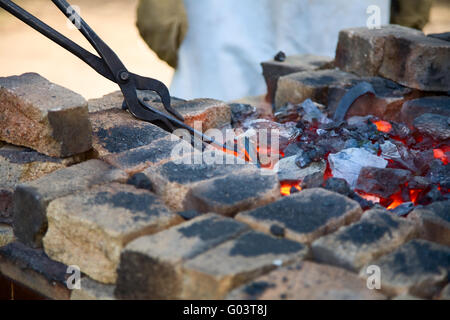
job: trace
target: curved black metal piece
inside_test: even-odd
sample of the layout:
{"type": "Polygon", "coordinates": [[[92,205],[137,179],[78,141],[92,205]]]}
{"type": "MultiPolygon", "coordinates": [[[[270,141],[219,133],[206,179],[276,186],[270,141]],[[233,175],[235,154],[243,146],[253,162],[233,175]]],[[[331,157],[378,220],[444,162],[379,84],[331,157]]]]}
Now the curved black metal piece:
{"type": "Polygon", "coordinates": [[[370,83],[366,82],[362,82],[357,85],[351,88],[344,96],[341,100],[335,112],[333,120],[337,122],[343,121],[350,108],[355,101],[360,97],[367,94],[371,94],[376,95],[375,91],[373,87],[370,83]]]}

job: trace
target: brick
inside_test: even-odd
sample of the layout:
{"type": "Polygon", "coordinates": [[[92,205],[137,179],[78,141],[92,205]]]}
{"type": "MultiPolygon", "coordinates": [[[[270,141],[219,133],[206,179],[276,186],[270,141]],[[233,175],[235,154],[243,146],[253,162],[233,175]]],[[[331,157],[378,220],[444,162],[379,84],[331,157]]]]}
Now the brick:
{"type": "Polygon", "coordinates": [[[232,219],[226,218],[213,214],[207,214],[154,235],[141,237],[128,244],[122,252],[118,272],[118,277],[115,294],[118,298],[127,299],[168,299],[183,298],[186,283],[182,267],[183,263],[249,230],[247,226],[232,219]]]}
{"type": "Polygon", "coordinates": [[[72,290],[71,293],[70,300],[115,300],[114,293],[115,285],[108,285],[97,282],[93,280],[88,277],[81,277],[80,284],[81,288],[72,290]]]}
{"type": "Polygon", "coordinates": [[[237,162],[235,157],[223,154],[223,163],[210,163],[206,161],[198,161],[199,164],[196,164],[196,160],[190,155],[152,166],[142,172],[148,176],[152,183],[156,192],[173,211],[185,211],[184,204],[188,192],[197,184],[202,181],[225,176],[229,174],[256,167],[251,164],[242,164],[237,162]]]}
{"type": "Polygon", "coordinates": [[[227,297],[227,299],[234,300],[278,300],[282,299],[293,300],[381,300],[387,298],[376,290],[371,290],[367,289],[366,283],[351,272],[336,267],[318,264],[306,261],[301,262],[278,269],[256,279],[251,282],[232,291],[227,297]]]}
{"type": "Polygon", "coordinates": [[[350,223],[359,219],[362,213],[361,208],[358,203],[342,195],[320,188],[311,188],[284,198],[266,206],[238,214],[235,219],[249,224],[253,228],[257,230],[269,233],[272,225],[276,224],[284,228],[286,238],[305,243],[309,243],[319,237],[336,230],[340,227],[350,223]]]}
{"type": "Polygon", "coordinates": [[[13,222],[14,232],[18,240],[31,247],[39,247],[42,245],[41,241],[47,229],[47,218],[46,214],[48,205],[52,200],[86,189],[95,185],[103,184],[115,181],[125,182],[128,177],[123,171],[114,168],[99,160],[90,160],[77,165],[55,171],[47,175],[33,181],[21,184],[16,187],[13,197],[13,222]]]}
{"type": "Polygon", "coordinates": [[[320,262],[334,265],[348,269],[357,272],[365,265],[381,256],[391,252],[406,242],[412,239],[416,234],[416,228],[415,224],[402,218],[397,217],[384,210],[374,209],[364,213],[361,220],[349,226],[341,228],[336,232],[327,236],[320,238],[312,243],[312,252],[315,260],[320,262]]]}
{"type": "Polygon", "coordinates": [[[111,154],[116,154],[144,146],[148,145],[157,140],[170,136],[170,133],[148,122],[142,121],[135,118],[128,112],[118,109],[111,109],[89,114],[93,129],[93,146],[96,156],[101,157],[111,154]]]}
{"type": "MultiPolygon", "coordinates": [[[[231,111],[229,106],[221,101],[210,99],[199,99],[188,101],[172,97],[171,102],[171,106],[179,112],[185,118],[185,123],[192,127],[194,125],[194,121],[202,121],[203,127],[201,128],[205,131],[211,128],[220,128],[227,124],[229,124],[231,120],[231,111]]],[[[107,95],[99,99],[89,100],[89,110],[92,112],[113,109],[122,109],[123,97],[122,92],[118,91],[107,95]]],[[[138,97],[144,100],[152,107],[167,114],[167,113],[162,104],[160,97],[155,93],[151,91],[138,91],[138,97]]]]}
{"type": "Polygon", "coordinates": [[[401,120],[407,124],[412,126],[414,119],[426,113],[437,114],[444,116],[450,117],[450,97],[446,96],[435,96],[433,97],[427,97],[416,99],[410,100],[406,102],[402,105],[401,112],[401,120]]]}
{"type": "Polygon", "coordinates": [[[285,61],[281,61],[271,60],[261,63],[262,68],[267,87],[267,100],[272,103],[275,99],[275,94],[277,90],[277,84],[279,77],[298,72],[307,71],[313,71],[327,66],[331,64],[332,60],[328,57],[319,56],[307,54],[301,54],[299,55],[287,56],[285,61]]]}
{"type": "Polygon", "coordinates": [[[89,121],[87,104],[83,97],[67,89],[52,83],[35,73],[27,73],[19,76],[0,78],[0,139],[13,144],[28,147],[50,156],[59,157],[66,157],[88,151],[92,145],[92,129],[89,121]]]}
{"type": "Polygon", "coordinates": [[[297,156],[292,156],[283,158],[275,165],[274,169],[278,174],[278,179],[281,181],[298,181],[303,180],[306,176],[317,173],[324,173],[326,169],[326,163],[323,161],[319,162],[315,162],[304,168],[300,168],[296,163],[297,156]]]}
{"type": "Polygon", "coordinates": [[[34,180],[54,171],[82,161],[86,159],[86,153],[66,158],[58,158],[46,156],[31,149],[9,145],[6,145],[0,148],[0,222],[6,222],[10,223],[12,218],[12,197],[14,189],[18,184],[25,182],[34,180]]]}
{"type": "Polygon", "coordinates": [[[152,194],[146,191],[137,189],[129,185],[117,184],[110,184],[93,188],[89,190],[57,199],[50,203],[47,210],[48,230],[43,240],[44,251],[53,259],[69,265],[78,265],[83,272],[96,281],[109,284],[115,283],[117,275],[116,271],[119,261],[121,250],[130,242],[140,236],[157,232],[183,221],[179,216],[169,210],[152,194]]]}
{"type": "Polygon", "coordinates": [[[449,214],[450,201],[443,201],[439,202],[436,202],[425,207],[417,208],[407,216],[408,218],[417,223],[420,234],[421,237],[427,240],[450,246],[450,212],[449,214]]]}
{"type": "Polygon", "coordinates": [[[125,151],[115,154],[111,154],[103,157],[102,159],[106,162],[130,174],[134,174],[138,172],[142,172],[150,166],[153,165],[165,163],[172,160],[172,155],[174,148],[178,148],[182,145],[184,150],[194,150],[192,146],[188,143],[179,139],[179,138],[173,135],[171,135],[152,142],[145,146],[125,151]]]}
{"type": "Polygon", "coordinates": [[[234,174],[232,174],[203,182],[201,182],[190,190],[186,196],[185,205],[184,207],[189,210],[196,210],[203,213],[212,212],[228,216],[232,216],[241,211],[250,209],[270,203],[280,198],[280,185],[277,176],[272,174],[261,174],[261,170],[255,169],[253,170],[247,170],[234,174]]]}
{"type": "Polygon", "coordinates": [[[18,242],[14,242],[0,248],[0,273],[50,299],[63,300],[68,300],[70,296],[70,291],[66,285],[66,277],[70,276],[67,272],[67,266],[49,259],[41,249],[32,249],[18,242]]]}
{"type": "MultiPolygon", "coordinates": [[[[424,240],[412,240],[397,249],[391,253],[371,262],[371,265],[379,266],[381,274],[381,290],[389,296],[396,296],[404,294],[408,294],[422,298],[430,298],[438,293],[448,282],[450,267],[450,251],[449,247],[440,245],[424,240]]],[[[367,277],[363,269],[359,276],[367,277]]]]}
{"type": "Polygon", "coordinates": [[[392,80],[405,86],[425,91],[448,91],[450,87],[450,43],[445,41],[430,37],[426,37],[422,32],[416,30],[398,26],[390,25],[380,29],[354,28],[341,31],[336,52],[336,65],[344,71],[353,72],[362,76],[373,76],[378,75],[392,80]]]}
{"type": "Polygon", "coordinates": [[[360,77],[353,74],[336,69],[329,70],[309,71],[291,74],[280,78],[278,84],[275,103],[277,110],[287,103],[298,104],[309,98],[316,102],[328,106],[328,112],[333,115],[344,95],[353,87],[363,81],[370,83],[374,89],[377,95],[366,95],[358,99],[352,106],[348,112],[348,116],[364,116],[371,114],[387,120],[396,120],[400,109],[405,101],[411,99],[421,97],[421,93],[412,90],[401,86],[389,80],[378,77],[360,77]]]}
{"type": "Polygon", "coordinates": [[[280,266],[284,266],[307,257],[308,255],[308,247],[299,243],[286,239],[275,238],[262,233],[251,231],[206,252],[183,264],[184,273],[186,285],[183,289],[183,299],[223,299],[231,290],[268,272],[280,266]]]}
{"type": "Polygon", "coordinates": [[[2,224],[0,224],[0,247],[6,246],[8,244],[16,240],[14,236],[12,227],[8,225],[2,224]]]}
{"type": "Polygon", "coordinates": [[[418,117],[413,121],[413,126],[418,132],[432,136],[436,140],[445,140],[450,138],[450,117],[440,115],[436,114],[425,113],[418,117]]]}

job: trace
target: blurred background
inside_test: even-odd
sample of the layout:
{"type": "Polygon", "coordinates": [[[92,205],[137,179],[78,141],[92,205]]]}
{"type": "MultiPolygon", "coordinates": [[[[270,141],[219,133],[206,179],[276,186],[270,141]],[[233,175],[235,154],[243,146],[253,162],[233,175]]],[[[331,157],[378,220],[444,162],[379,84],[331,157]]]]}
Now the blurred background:
{"type": "MultiPolygon", "coordinates": [[[[87,99],[99,97],[119,89],[116,85],[103,78],[77,58],[35,31],[5,11],[0,8],[0,76],[7,76],[21,74],[27,72],[37,72],[51,81],[73,90],[83,95],[87,99]]],[[[69,3],[81,7],[81,15],[99,35],[119,56],[130,71],[146,76],[157,78],[169,86],[173,76],[174,70],[166,63],[158,58],[155,53],[150,50],[140,36],[136,26],[136,10],[139,0],[73,0],[69,3]]],[[[77,30],[68,28],[66,19],[54,5],[48,0],[19,0],[15,2],[36,16],[88,50],[94,52],[90,46],[77,30]]],[[[423,28],[426,34],[450,31],[450,0],[435,0],[431,11],[430,22],[423,28]]]]}

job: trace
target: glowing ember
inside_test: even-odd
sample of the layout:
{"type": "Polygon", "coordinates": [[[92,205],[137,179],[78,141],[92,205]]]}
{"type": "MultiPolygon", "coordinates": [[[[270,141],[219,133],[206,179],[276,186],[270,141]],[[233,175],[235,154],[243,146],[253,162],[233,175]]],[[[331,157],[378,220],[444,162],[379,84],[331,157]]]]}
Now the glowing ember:
{"type": "Polygon", "coordinates": [[[292,187],[293,187],[299,191],[303,190],[302,189],[300,186],[300,182],[281,182],[281,187],[280,191],[283,196],[287,196],[291,194],[291,191],[292,187]]]}
{"type": "Polygon", "coordinates": [[[440,149],[434,149],[433,151],[435,159],[440,159],[446,166],[449,162],[449,159],[445,153],[444,150],[440,149]]]}
{"type": "Polygon", "coordinates": [[[393,200],[387,208],[389,210],[394,209],[403,203],[404,203],[403,199],[402,198],[401,191],[391,196],[390,200],[393,200]]]}
{"type": "Polygon", "coordinates": [[[410,192],[409,193],[411,202],[413,202],[416,206],[417,204],[417,199],[419,195],[423,190],[417,189],[412,189],[408,191],[410,192]]]}
{"type": "Polygon", "coordinates": [[[375,195],[365,194],[360,192],[356,192],[364,199],[370,201],[374,203],[380,203],[380,197],[374,196],[375,195]]]}
{"type": "Polygon", "coordinates": [[[389,122],[380,120],[379,121],[375,121],[374,123],[379,131],[387,133],[391,131],[392,127],[392,126],[389,122]]]}

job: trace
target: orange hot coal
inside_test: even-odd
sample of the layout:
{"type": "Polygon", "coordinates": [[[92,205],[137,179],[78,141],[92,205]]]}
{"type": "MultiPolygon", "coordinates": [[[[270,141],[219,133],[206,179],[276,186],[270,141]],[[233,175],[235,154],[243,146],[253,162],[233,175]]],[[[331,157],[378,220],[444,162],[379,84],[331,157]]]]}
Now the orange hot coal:
{"type": "Polygon", "coordinates": [[[391,131],[392,127],[392,126],[389,122],[381,120],[377,121],[372,122],[376,125],[376,126],[379,131],[387,133],[391,131]]]}
{"type": "Polygon", "coordinates": [[[446,165],[449,163],[449,159],[444,150],[447,149],[449,149],[449,150],[446,151],[450,151],[450,149],[450,147],[444,147],[446,148],[439,149],[435,149],[433,150],[434,156],[434,158],[439,159],[446,165]]]}
{"type": "Polygon", "coordinates": [[[302,182],[281,182],[281,186],[280,191],[283,196],[287,196],[291,194],[291,191],[292,187],[293,187],[299,191],[303,190],[302,189],[300,186],[300,183],[302,182]]]}

